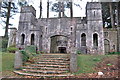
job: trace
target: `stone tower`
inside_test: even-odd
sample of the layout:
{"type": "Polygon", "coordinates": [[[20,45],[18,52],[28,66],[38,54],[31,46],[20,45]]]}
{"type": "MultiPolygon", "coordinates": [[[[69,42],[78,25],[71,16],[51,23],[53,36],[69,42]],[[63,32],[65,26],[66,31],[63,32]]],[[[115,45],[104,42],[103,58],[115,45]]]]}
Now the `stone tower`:
{"type": "MultiPolygon", "coordinates": [[[[31,6],[25,6],[21,8],[21,11],[19,24],[18,28],[17,37],[16,41],[18,41],[16,43],[18,48],[25,48],[25,46],[32,45],[36,45],[37,43],[38,41],[39,43],[39,36],[38,36],[35,34],[40,32],[39,29],[36,28],[36,21],[37,23],[36,16],[36,10],[31,6]],[[31,39],[32,37],[32,41],[31,39]]],[[[38,45],[37,47],[39,47],[38,45]]]]}
{"type": "Polygon", "coordinates": [[[101,3],[97,2],[88,2],[87,5],[87,9],[86,7],[87,11],[86,10],[87,20],[88,32],[87,39],[87,43],[86,43],[88,47],[88,49],[87,47],[88,51],[90,51],[90,53],[97,53],[101,54],[104,53],[104,38],[103,27],[102,16],[102,12],[101,3]]]}

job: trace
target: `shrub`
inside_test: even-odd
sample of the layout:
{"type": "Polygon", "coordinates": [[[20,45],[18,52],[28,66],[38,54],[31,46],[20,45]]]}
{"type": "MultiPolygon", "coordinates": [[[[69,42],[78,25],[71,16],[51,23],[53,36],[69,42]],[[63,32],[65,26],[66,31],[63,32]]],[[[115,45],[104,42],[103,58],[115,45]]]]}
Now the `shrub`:
{"type": "Polygon", "coordinates": [[[41,51],[37,51],[38,54],[43,54],[45,52],[41,51]]]}
{"type": "Polygon", "coordinates": [[[114,54],[120,55],[120,52],[109,52],[108,55],[116,55],[114,54]]]}
{"type": "Polygon", "coordinates": [[[100,59],[98,58],[93,58],[93,61],[100,61],[100,59]]]}
{"type": "Polygon", "coordinates": [[[20,50],[20,52],[21,52],[23,57],[22,58],[23,62],[26,62],[29,58],[29,57],[28,53],[24,50],[20,50]]]}
{"type": "Polygon", "coordinates": [[[6,52],[7,51],[8,39],[4,38],[3,37],[1,43],[2,41],[2,52],[6,52]]]}
{"type": "Polygon", "coordinates": [[[80,54],[81,54],[81,52],[79,50],[75,53],[80,54]]]}
{"type": "Polygon", "coordinates": [[[107,64],[107,66],[111,66],[113,64],[108,63],[110,64],[107,64]]]}
{"type": "Polygon", "coordinates": [[[32,53],[30,54],[36,53],[36,46],[32,45],[28,46],[25,48],[25,51],[28,53],[32,53]]]}
{"type": "Polygon", "coordinates": [[[15,53],[16,50],[19,50],[14,46],[16,45],[12,45],[8,47],[7,50],[8,51],[12,53],[15,53]]]}

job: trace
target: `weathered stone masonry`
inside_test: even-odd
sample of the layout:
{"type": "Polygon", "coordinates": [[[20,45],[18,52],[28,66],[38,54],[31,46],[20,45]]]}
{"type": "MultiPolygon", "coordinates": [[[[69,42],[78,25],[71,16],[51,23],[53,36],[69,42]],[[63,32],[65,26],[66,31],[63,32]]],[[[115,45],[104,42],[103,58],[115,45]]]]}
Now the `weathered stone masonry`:
{"type": "MultiPolygon", "coordinates": [[[[111,30],[109,29],[103,29],[102,16],[102,14],[101,3],[95,2],[88,2],[86,6],[86,17],[76,17],[70,18],[70,17],[52,18],[41,18],[37,19],[36,16],[36,10],[31,6],[26,6],[21,8],[21,11],[19,25],[17,32],[16,44],[18,48],[25,48],[25,46],[31,45],[35,45],[38,49],[39,51],[43,51],[47,53],[60,53],[62,52],[67,53],[71,53],[73,48],[75,47],[75,48],[83,53],[92,54],[104,54],[104,51],[107,53],[108,52],[112,49],[112,47],[110,49],[106,48],[105,48],[107,44],[106,42],[108,42],[105,40],[109,40],[110,44],[110,46],[114,46],[116,52],[117,50],[117,44],[119,44],[117,40],[112,40],[109,35],[107,38],[104,33],[107,32],[109,33],[107,34],[117,34],[117,30],[111,32],[111,30]],[[109,50],[109,51],[103,50],[105,49],[109,50]]],[[[113,36],[116,38],[117,38],[117,36],[113,36]]]]}

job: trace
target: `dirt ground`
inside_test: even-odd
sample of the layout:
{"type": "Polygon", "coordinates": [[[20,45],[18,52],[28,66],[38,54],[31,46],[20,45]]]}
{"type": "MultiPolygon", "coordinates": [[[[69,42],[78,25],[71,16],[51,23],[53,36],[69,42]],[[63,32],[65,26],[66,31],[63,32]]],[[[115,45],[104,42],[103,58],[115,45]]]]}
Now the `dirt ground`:
{"type": "Polygon", "coordinates": [[[100,62],[97,63],[95,68],[94,68],[97,72],[93,73],[87,73],[74,76],[74,77],[83,78],[120,78],[120,56],[116,55],[112,55],[116,57],[113,58],[111,58],[109,57],[104,59],[100,62]],[[98,72],[100,72],[104,73],[102,74],[104,75],[98,75],[98,72]]]}

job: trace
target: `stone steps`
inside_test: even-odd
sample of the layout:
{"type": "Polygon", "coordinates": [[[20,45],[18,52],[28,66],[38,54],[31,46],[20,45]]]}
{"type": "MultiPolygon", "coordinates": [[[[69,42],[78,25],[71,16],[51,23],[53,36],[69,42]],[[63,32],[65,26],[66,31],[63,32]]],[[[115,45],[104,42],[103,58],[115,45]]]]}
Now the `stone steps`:
{"type": "Polygon", "coordinates": [[[70,63],[69,55],[65,54],[43,54],[41,55],[36,56],[32,59],[34,59],[34,62],[32,63],[28,63],[26,62],[24,66],[23,66],[21,70],[17,71],[15,71],[15,73],[27,76],[37,76],[41,77],[50,76],[68,76],[69,69],[70,63]]]}
{"type": "Polygon", "coordinates": [[[45,64],[58,65],[58,64],[61,65],[69,65],[69,63],[64,62],[60,63],[56,62],[36,62],[36,64],[45,64]]]}
{"type": "Polygon", "coordinates": [[[27,67],[26,66],[22,68],[27,69],[32,69],[41,70],[39,69],[46,70],[60,70],[64,71],[65,70],[69,71],[69,69],[67,68],[58,68],[46,67],[29,67],[31,66],[27,67]]]}
{"type": "Polygon", "coordinates": [[[44,60],[37,60],[34,62],[58,62],[65,63],[63,62],[68,63],[69,63],[69,60],[65,61],[66,60],[54,60],[56,59],[51,60],[45,59],[47,60],[42,59],[44,60]]]}
{"type": "Polygon", "coordinates": [[[70,66],[66,65],[51,65],[47,64],[49,65],[44,64],[40,65],[41,64],[30,64],[30,66],[39,67],[48,67],[61,68],[68,68],[70,66]]]}
{"type": "Polygon", "coordinates": [[[38,73],[49,74],[56,74],[67,73],[69,71],[57,70],[40,70],[28,69],[22,69],[22,71],[34,73],[38,73]]]}
{"type": "Polygon", "coordinates": [[[27,76],[42,77],[66,77],[71,75],[69,73],[61,74],[43,74],[31,73],[25,73],[21,71],[13,71],[16,73],[20,75],[27,76]]]}

